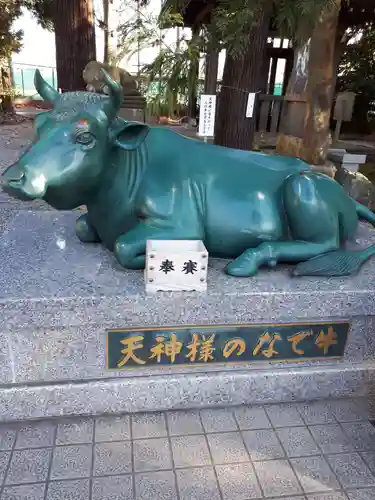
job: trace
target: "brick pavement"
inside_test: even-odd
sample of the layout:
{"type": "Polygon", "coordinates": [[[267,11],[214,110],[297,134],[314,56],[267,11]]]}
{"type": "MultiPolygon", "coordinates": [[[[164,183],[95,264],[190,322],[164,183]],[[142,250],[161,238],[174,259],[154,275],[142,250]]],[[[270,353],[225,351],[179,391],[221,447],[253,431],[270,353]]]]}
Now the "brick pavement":
{"type": "Polygon", "coordinates": [[[354,401],[342,400],[307,404],[278,405],[178,412],[62,419],[4,424],[0,428],[0,458],[1,500],[252,500],[256,499],[321,500],[375,500],[375,429],[366,418],[365,412],[354,401]]]}

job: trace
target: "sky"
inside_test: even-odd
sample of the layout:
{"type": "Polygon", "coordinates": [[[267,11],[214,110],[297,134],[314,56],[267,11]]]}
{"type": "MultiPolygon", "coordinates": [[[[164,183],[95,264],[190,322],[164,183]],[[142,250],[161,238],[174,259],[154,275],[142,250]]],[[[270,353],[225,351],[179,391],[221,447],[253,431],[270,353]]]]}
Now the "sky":
{"type": "Polygon", "coordinates": [[[21,52],[13,55],[13,62],[35,65],[55,66],[56,59],[55,56],[55,39],[54,34],[47,31],[41,28],[27,11],[14,23],[14,29],[21,29],[24,31],[23,42],[23,46],[21,52]]]}

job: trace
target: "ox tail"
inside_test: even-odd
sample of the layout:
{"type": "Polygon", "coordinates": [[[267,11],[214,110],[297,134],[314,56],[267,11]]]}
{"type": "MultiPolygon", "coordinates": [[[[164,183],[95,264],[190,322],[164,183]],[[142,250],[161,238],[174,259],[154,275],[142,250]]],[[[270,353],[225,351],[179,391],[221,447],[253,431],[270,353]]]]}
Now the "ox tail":
{"type": "MultiPolygon", "coordinates": [[[[297,265],[293,271],[293,276],[343,276],[352,275],[358,272],[362,265],[371,257],[375,255],[375,244],[365,249],[351,251],[347,251],[343,249],[334,250],[310,259],[297,265]]],[[[375,215],[370,209],[355,201],[355,206],[358,217],[363,219],[370,223],[375,227],[375,215]]]]}

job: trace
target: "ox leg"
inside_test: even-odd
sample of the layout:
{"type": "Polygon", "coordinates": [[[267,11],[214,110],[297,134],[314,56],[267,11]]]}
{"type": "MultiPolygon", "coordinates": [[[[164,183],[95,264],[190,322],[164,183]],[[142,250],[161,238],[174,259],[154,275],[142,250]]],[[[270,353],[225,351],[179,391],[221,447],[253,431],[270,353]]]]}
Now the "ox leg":
{"type": "Polygon", "coordinates": [[[76,234],[80,241],[86,243],[97,243],[101,241],[95,229],[91,224],[88,219],[87,214],[83,214],[77,219],[76,224],[76,234]]]}
{"type": "Polygon", "coordinates": [[[145,266],[145,257],[147,240],[154,239],[178,240],[201,239],[202,236],[186,233],[186,227],[183,234],[178,230],[173,227],[159,228],[161,227],[153,227],[145,223],[139,223],[137,226],[128,232],[122,235],[116,240],[114,248],[114,253],[118,261],[124,268],[133,269],[143,269],[145,266]]]}
{"type": "Polygon", "coordinates": [[[330,206],[329,201],[324,200],[313,177],[306,175],[297,174],[290,177],[284,183],[283,197],[284,205],[287,214],[292,241],[263,242],[256,248],[247,250],[235,260],[228,265],[226,270],[229,275],[246,277],[255,275],[261,266],[275,266],[278,262],[297,263],[339,248],[339,219],[337,211],[330,206]]]}

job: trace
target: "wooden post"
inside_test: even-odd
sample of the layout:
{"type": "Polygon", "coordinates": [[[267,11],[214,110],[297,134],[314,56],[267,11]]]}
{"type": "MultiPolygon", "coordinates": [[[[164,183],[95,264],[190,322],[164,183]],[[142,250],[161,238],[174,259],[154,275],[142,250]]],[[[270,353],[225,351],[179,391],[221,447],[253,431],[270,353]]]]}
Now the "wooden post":
{"type": "Polygon", "coordinates": [[[273,94],[275,89],[276,74],[277,68],[278,59],[277,57],[273,57],[271,60],[270,79],[269,78],[268,89],[268,94],[273,94]]]}
{"type": "Polygon", "coordinates": [[[266,52],[262,60],[261,67],[260,85],[259,89],[262,93],[266,94],[268,90],[268,86],[269,74],[271,57],[270,52],[270,48],[272,51],[272,45],[267,43],[266,48],[266,52]]]}
{"type": "Polygon", "coordinates": [[[286,93],[287,89],[293,69],[293,55],[292,53],[290,57],[289,55],[286,59],[283,82],[282,92],[283,96],[286,93]]]}
{"type": "Polygon", "coordinates": [[[218,69],[219,55],[219,50],[216,48],[210,48],[210,46],[207,50],[206,57],[205,78],[204,87],[204,94],[216,94],[217,84],[218,69]]]}
{"type": "MultiPolygon", "coordinates": [[[[189,76],[190,85],[188,99],[188,115],[191,121],[196,118],[197,96],[197,88],[199,68],[199,56],[193,58],[190,63],[189,76]]],[[[200,25],[195,25],[192,29],[192,38],[191,43],[195,43],[196,39],[199,35],[200,29],[200,25]]]]}
{"type": "Polygon", "coordinates": [[[337,120],[336,123],[335,132],[334,130],[333,144],[336,145],[339,141],[340,134],[342,126],[342,120],[337,120]]]}

